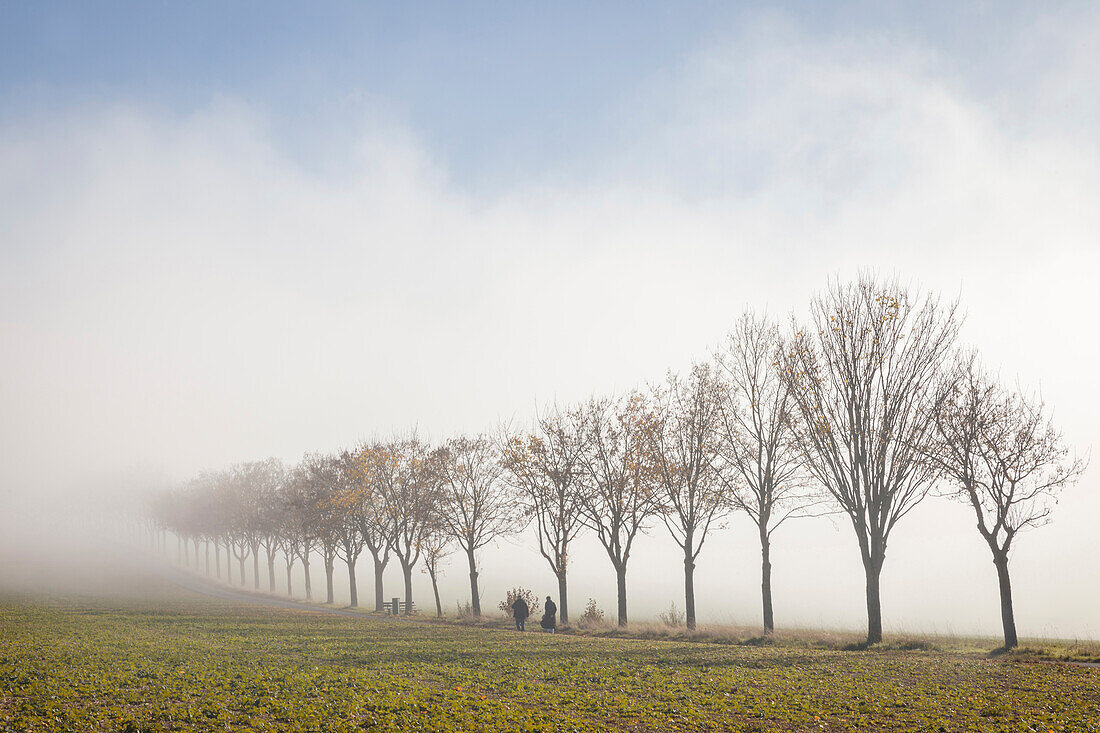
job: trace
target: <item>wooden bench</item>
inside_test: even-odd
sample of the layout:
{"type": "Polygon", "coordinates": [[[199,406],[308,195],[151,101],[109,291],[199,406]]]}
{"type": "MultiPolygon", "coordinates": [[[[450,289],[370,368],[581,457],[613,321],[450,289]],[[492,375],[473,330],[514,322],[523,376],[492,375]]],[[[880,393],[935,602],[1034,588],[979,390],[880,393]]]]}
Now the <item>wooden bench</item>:
{"type": "MultiPolygon", "coordinates": [[[[386,604],[387,611],[392,615],[401,615],[406,613],[406,603],[395,596],[390,603],[386,604]]],[[[408,606],[408,613],[410,614],[415,612],[415,604],[411,602],[408,606]]]]}

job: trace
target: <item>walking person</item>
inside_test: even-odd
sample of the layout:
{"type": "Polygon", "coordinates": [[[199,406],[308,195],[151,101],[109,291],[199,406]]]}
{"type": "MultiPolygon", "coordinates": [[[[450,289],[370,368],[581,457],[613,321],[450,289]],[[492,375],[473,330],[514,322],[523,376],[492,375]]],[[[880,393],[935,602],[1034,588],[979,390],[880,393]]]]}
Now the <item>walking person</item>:
{"type": "Polygon", "coordinates": [[[515,621],[516,627],[518,631],[525,631],[525,621],[530,613],[529,607],[525,600],[521,596],[516,599],[512,605],[513,615],[515,621]]]}
{"type": "Polygon", "coordinates": [[[556,605],[552,600],[550,596],[547,596],[544,606],[544,614],[540,624],[542,628],[550,633],[556,633],[556,615],[557,609],[556,605]]]}

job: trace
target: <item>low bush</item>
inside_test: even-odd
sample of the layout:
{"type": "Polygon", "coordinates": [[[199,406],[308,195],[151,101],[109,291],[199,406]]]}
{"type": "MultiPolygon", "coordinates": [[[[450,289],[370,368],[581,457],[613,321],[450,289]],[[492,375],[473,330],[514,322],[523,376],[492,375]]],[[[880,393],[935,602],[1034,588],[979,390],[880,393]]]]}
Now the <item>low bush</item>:
{"type": "Polygon", "coordinates": [[[513,618],[513,611],[512,607],[518,598],[523,598],[526,602],[529,608],[529,613],[530,617],[538,617],[541,606],[539,601],[532,591],[520,587],[509,590],[505,600],[500,602],[499,607],[509,618],[513,618]]]}
{"type": "Polygon", "coordinates": [[[577,622],[578,627],[583,628],[590,628],[596,626],[602,625],[604,617],[604,612],[598,608],[594,599],[589,598],[584,610],[577,622]]]}
{"type": "Polygon", "coordinates": [[[684,613],[678,610],[674,602],[670,604],[668,611],[658,614],[659,620],[666,626],[670,628],[680,627],[684,625],[684,613]]]}

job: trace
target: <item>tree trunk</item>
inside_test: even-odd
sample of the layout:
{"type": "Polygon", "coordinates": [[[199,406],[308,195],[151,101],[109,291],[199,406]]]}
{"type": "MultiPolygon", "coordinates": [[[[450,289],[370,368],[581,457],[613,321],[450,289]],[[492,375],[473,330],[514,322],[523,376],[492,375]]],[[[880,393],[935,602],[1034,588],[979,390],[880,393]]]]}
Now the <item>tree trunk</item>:
{"type": "Polygon", "coordinates": [[[182,540],[177,534],[177,563],[182,564],[184,560],[184,554],[182,548],[182,540]]]}
{"type": "Polygon", "coordinates": [[[293,597],[292,588],[292,564],[288,563],[286,565],[287,592],[288,597],[293,597]]]}
{"type": "Polygon", "coordinates": [[[684,566],[685,572],[685,607],[686,625],[689,630],[694,630],[696,627],[696,616],[694,590],[694,576],[695,564],[690,555],[690,550],[685,550],[684,566]]]}
{"type": "Polygon", "coordinates": [[[868,621],[867,645],[875,644],[882,641],[881,606],[880,601],[880,578],[882,563],[881,559],[872,558],[865,563],[866,583],[866,597],[868,621]]]}
{"type": "Polygon", "coordinates": [[[233,581],[232,574],[232,568],[233,552],[230,543],[227,543],[226,547],[227,553],[227,562],[226,566],[227,574],[227,583],[232,585],[233,581]]]}
{"type": "Polygon", "coordinates": [[[557,575],[559,594],[558,605],[559,603],[559,614],[562,624],[566,624],[569,620],[568,611],[567,588],[567,583],[566,570],[563,568],[557,575]]]}
{"type": "Polygon", "coordinates": [[[270,548],[267,551],[267,557],[269,576],[269,592],[274,593],[276,589],[275,570],[275,556],[270,548]]]}
{"type": "Polygon", "coordinates": [[[222,576],[221,570],[220,559],[220,547],[219,543],[215,540],[214,544],[215,558],[215,565],[217,578],[220,580],[222,576]]]}
{"type": "Polygon", "coordinates": [[[245,563],[247,556],[246,554],[242,554],[239,559],[240,567],[240,584],[242,587],[246,585],[246,578],[245,563]]]}
{"type": "Polygon", "coordinates": [[[412,579],[412,565],[403,563],[402,566],[404,576],[405,590],[405,615],[411,615],[413,602],[412,579]]]}
{"type": "Polygon", "coordinates": [[[197,572],[199,568],[200,561],[199,542],[198,538],[193,538],[194,550],[194,557],[195,561],[194,566],[197,572]]]}
{"type": "Polygon", "coordinates": [[[994,562],[998,575],[1002,622],[1004,635],[1004,649],[1008,650],[1017,647],[1018,641],[1013,610],[1007,551],[994,555],[994,562]]]}
{"type": "Polygon", "coordinates": [[[303,557],[304,576],[305,580],[304,580],[306,600],[312,600],[311,582],[310,571],[310,565],[308,557],[308,552],[303,557]]]}
{"type": "Polygon", "coordinates": [[[204,541],[205,559],[205,574],[208,578],[210,574],[210,546],[208,541],[204,541]]]}
{"type": "Polygon", "coordinates": [[[437,618],[441,618],[443,614],[438,590],[436,573],[434,569],[430,569],[429,573],[432,584],[434,597],[437,613],[437,618]]]}
{"type": "Polygon", "coordinates": [[[350,607],[358,607],[357,585],[355,571],[355,559],[350,556],[347,562],[349,575],[350,593],[350,607]]]}
{"type": "Polygon", "coordinates": [[[474,617],[481,617],[481,611],[478,584],[478,575],[473,549],[467,551],[468,559],[471,590],[471,600],[474,617]]]}
{"type": "Polygon", "coordinates": [[[334,603],[334,587],[333,583],[334,561],[332,558],[326,557],[324,562],[326,577],[326,603],[330,605],[334,603]]]}
{"type": "Polygon", "coordinates": [[[258,591],[260,587],[259,580],[259,558],[258,553],[259,547],[258,546],[253,546],[252,551],[254,570],[254,589],[258,591]]]}
{"type": "Polygon", "coordinates": [[[766,635],[773,633],[774,629],[771,580],[770,545],[770,540],[765,528],[761,528],[760,534],[762,559],[761,572],[761,585],[764,631],[766,635]]]}
{"type": "Polygon", "coordinates": [[[379,613],[383,612],[384,608],[383,585],[383,574],[386,562],[380,561],[377,556],[373,556],[374,564],[374,584],[375,606],[375,611],[379,613]]]}
{"type": "Polygon", "coordinates": [[[624,563],[616,567],[617,593],[617,604],[618,626],[627,626],[627,608],[626,585],[626,565],[624,563]]]}

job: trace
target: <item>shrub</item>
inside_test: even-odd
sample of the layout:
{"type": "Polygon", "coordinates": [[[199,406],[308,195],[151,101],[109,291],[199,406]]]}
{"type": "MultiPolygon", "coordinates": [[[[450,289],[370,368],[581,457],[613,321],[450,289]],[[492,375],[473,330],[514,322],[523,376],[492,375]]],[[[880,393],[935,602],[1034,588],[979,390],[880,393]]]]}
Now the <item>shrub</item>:
{"type": "Polygon", "coordinates": [[[684,612],[678,610],[674,602],[670,604],[668,611],[658,614],[659,620],[667,627],[673,628],[682,626],[684,622],[684,612]]]}
{"type": "Polygon", "coordinates": [[[604,612],[598,608],[594,599],[590,598],[579,620],[580,625],[595,625],[601,623],[604,617],[604,612]]]}
{"type": "Polygon", "coordinates": [[[508,590],[506,599],[499,604],[499,607],[510,619],[513,615],[512,605],[518,598],[522,597],[528,605],[531,617],[537,617],[539,614],[540,604],[537,598],[532,591],[520,587],[508,590]]]}
{"type": "Polygon", "coordinates": [[[468,601],[464,602],[460,601],[456,601],[457,617],[462,618],[473,617],[473,609],[472,604],[468,601]]]}

